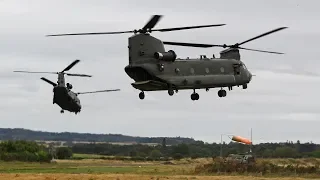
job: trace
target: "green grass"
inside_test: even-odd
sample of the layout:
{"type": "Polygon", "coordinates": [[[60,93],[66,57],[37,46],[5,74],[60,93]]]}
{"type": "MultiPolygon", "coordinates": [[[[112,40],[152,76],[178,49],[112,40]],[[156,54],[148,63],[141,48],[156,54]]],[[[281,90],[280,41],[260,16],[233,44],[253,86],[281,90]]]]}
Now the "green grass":
{"type": "MultiPolygon", "coordinates": [[[[93,154],[73,154],[73,158],[77,158],[90,159],[99,159],[103,157],[108,157],[108,156],[93,154]]],[[[109,157],[111,157],[110,155],[109,157]]]]}
{"type": "Polygon", "coordinates": [[[82,162],[79,160],[78,162],[60,161],[57,163],[51,163],[53,164],[48,163],[44,164],[36,163],[12,162],[0,162],[0,173],[81,173],[92,174],[90,173],[98,174],[102,173],[123,174],[131,173],[132,174],[154,174],[165,175],[186,174],[190,171],[190,167],[184,167],[178,166],[174,167],[169,165],[154,164],[146,165],[141,164],[141,168],[139,164],[115,164],[112,162],[105,161],[107,162],[99,161],[101,162],[82,162]]]}
{"type": "MultiPolygon", "coordinates": [[[[213,160],[209,159],[183,159],[179,161],[172,161],[175,165],[164,165],[163,162],[154,162],[150,161],[146,162],[136,162],[129,160],[124,161],[116,160],[106,160],[100,159],[101,155],[74,154],[74,157],[78,157],[85,158],[82,160],[57,160],[57,163],[40,163],[18,162],[6,162],[0,161],[0,173],[10,173],[8,174],[17,173],[31,174],[46,173],[59,173],[74,174],[78,173],[89,174],[117,174],[160,175],[168,176],[173,175],[194,175],[195,166],[198,164],[202,164],[209,163],[213,160]]],[[[262,159],[258,161],[268,161],[276,163],[306,163],[318,163],[320,159],[298,159],[293,162],[293,160],[277,159],[262,159]]]]}

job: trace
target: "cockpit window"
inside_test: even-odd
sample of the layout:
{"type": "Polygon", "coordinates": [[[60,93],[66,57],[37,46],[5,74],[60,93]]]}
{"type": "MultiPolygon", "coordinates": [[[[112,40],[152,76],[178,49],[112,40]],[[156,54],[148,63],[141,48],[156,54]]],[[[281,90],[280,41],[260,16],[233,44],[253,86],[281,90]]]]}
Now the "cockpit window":
{"type": "Polygon", "coordinates": [[[242,66],[245,68],[243,69],[247,69],[245,65],[246,64],[242,64],[242,66]]]}

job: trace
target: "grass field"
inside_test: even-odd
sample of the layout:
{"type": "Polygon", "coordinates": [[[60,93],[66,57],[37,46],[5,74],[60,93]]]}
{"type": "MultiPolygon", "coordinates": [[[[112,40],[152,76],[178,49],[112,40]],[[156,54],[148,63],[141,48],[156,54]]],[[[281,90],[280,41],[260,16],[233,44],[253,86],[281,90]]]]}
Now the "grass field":
{"type": "MultiPolygon", "coordinates": [[[[211,158],[205,159],[206,158],[192,160],[190,159],[185,159],[178,161],[170,161],[173,163],[169,165],[162,162],[137,162],[129,161],[107,160],[98,159],[102,156],[94,155],[85,155],[77,154],[74,156],[86,158],[82,160],[59,160],[55,163],[35,163],[13,162],[0,162],[0,180],[4,179],[7,180],[43,180],[93,180],[117,179],[121,180],[168,179],[196,179],[200,180],[204,179],[215,180],[229,180],[233,179],[246,180],[256,180],[271,179],[257,175],[255,177],[251,176],[220,176],[216,175],[212,176],[204,175],[198,175],[194,174],[194,169],[197,164],[208,163],[213,160],[211,158]]],[[[320,163],[320,159],[298,159],[300,160],[288,159],[284,160],[280,159],[272,159],[270,160],[258,160],[261,161],[271,161],[282,165],[300,163],[298,164],[310,165],[320,163]]],[[[301,180],[306,178],[285,177],[281,178],[275,178],[285,180],[294,179],[301,180]]]]}

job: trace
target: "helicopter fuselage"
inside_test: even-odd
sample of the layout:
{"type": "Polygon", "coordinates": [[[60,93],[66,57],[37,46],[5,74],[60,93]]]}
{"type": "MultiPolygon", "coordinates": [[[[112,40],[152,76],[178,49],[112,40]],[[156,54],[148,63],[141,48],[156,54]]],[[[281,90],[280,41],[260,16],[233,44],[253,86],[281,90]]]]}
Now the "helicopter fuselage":
{"type": "Polygon", "coordinates": [[[168,94],[172,96],[174,91],[192,89],[191,100],[199,100],[199,94],[194,91],[197,89],[206,89],[207,92],[210,88],[221,88],[218,92],[219,97],[226,97],[226,92],[222,87],[228,87],[230,91],[235,86],[240,86],[242,85],[245,90],[247,88],[247,84],[251,81],[252,75],[240,59],[239,50],[233,48],[220,52],[220,58],[209,58],[202,56],[198,59],[195,58],[179,59],[173,50],[166,51],[163,42],[147,33],[145,34],[137,34],[130,37],[128,46],[129,52],[129,64],[124,69],[128,76],[136,82],[130,84],[135,88],[140,90],[139,99],[145,99],[144,91],[157,91],[168,90],[168,94]]]}
{"type": "Polygon", "coordinates": [[[79,98],[78,99],[77,94],[68,89],[68,88],[60,86],[56,86],[58,87],[54,87],[53,92],[54,92],[53,103],[55,103],[61,107],[61,109],[76,113],[80,112],[81,110],[81,106],[79,98]]]}
{"type": "Polygon", "coordinates": [[[154,59],[140,64],[138,63],[132,64],[125,67],[126,74],[135,81],[132,85],[133,87],[142,91],[152,91],[167,90],[171,88],[178,90],[185,89],[199,89],[223,87],[228,87],[244,85],[251,81],[252,75],[248,70],[242,61],[233,59],[211,59],[206,58],[202,59],[178,59],[173,62],[162,61],[154,62],[154,59]]]}

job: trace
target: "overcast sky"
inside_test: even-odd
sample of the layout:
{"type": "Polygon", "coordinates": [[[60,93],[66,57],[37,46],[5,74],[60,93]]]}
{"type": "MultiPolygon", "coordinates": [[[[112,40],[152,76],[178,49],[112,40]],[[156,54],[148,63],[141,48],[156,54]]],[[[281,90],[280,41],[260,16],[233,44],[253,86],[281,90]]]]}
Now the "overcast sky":
{"type": "MultiPolygon", "coordinates": [[[[320,125],[319,101],[320,79],[318,50],[320,38],[319,8],[320,2],[315,0],[306,1],[288,0],[257,0],[230,1],[226,2],[210,0],[145,1],[117,0],[112,1],[96,0],[89,1],[79,0],[18,0],[0,0],[0,57],[1,61],[0,72],[0,127],[62,132],[116,133],[137,136],[175,136],[190,137],[208,142],[216,142],[220,140],[220,134],[232,134],[248,137],[253,127],[253,143],[272,141],[300,140],[302,142],[311,141],[320,143],[319,129],[320,125]],[[217,96],[218,89],[198,90],[200,97],[199,101],[192,101],[190,97],[192,90],[181,91],[171,97],[165,92],[147,92],[144,101],[138,98],[139,91],[131,86],[132,81],[123,70],[128,63],[127,38],[132,34],[89,36],[44,37],[48,34],[130,30],[142,28],[154,13],[164,15],[156,28],[225,23],[227,26],[163,33],[155,31],[152,35],[166,41],[177,41],[198,43],[227,44],[237,43],[278,27],[285,26],[290,28],[249,43],[243,47],[285,52],[284,56],[246,51],[241,51],[241,59],[255,76],[246,90],[235,88],[224,99],[217,96]],[[68,113],[60,114],[60,108],[52,103],[52,86],[40,80],[41,74],[21,74],[11,72],[15,70],[50,71],[60,71],[76,59],[83,60],[69,72],[93,74],[93,78],[66,77],[66,81],[72,83],[75,91],[87,91],[111,88],[120,88],[121,92],[115,92],[84,95],[80,96],[83,108],[80,114],[68,113]]],[[[194,48],[166,46],[167,50],[173,49],[177,53],[179,58],[194,57],[204,54],[211,57],[214,52],[217,58],[221,48],[194,48]]],[[[56,82],[57,75],[43,75],[56,82]]],[[[225,142],[230,140],[224,136],[225,142]]]]}

